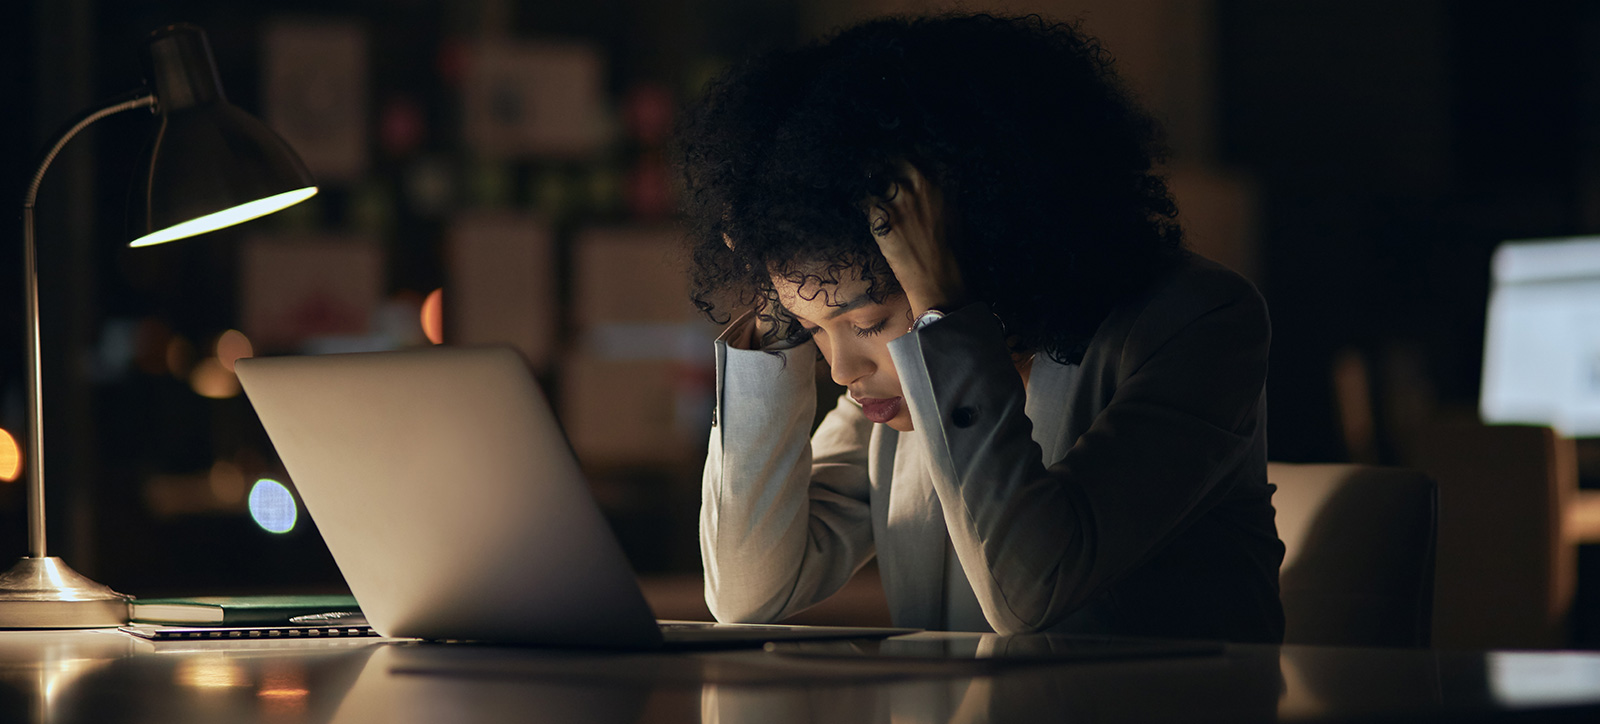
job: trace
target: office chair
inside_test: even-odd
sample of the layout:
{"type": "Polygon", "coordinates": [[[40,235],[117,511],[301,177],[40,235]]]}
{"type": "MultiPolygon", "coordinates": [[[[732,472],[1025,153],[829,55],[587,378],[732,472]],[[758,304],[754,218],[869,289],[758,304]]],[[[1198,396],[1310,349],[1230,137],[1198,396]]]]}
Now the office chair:
{"type": "Polygon", "coordinates": [[[1568,618],[1576,588],[1578,547],[1586,540],[1573,517],[1579,494],[1576,443],[1545,427],[1485,425],[1468,419],[1434,422],[1416,433],[1406,465],[1424,471],[1438,483],[1440,503],[1433,646],[1445,648],[1556,648],[1568,644],[1568,618]]]}
{"type": "Polygon", "coordinates": [[[1287,549],[1280,571],[1280,589],[1286,617],[1285,643],[1357,646],[1428,647],[1431,636],[1436,539],[1437,491],[1432,479],[1409,469],[1343,464],[1270,464],[1267,478],[1279,488],[1273,497],[1279,534],[1287,549]]]}

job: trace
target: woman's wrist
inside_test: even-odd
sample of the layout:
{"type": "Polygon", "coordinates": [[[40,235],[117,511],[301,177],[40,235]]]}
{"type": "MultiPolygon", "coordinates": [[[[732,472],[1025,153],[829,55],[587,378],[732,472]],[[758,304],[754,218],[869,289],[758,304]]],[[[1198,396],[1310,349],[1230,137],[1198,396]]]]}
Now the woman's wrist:
{"type": "Polygon", "coordinates": [[[967,305],[971,301],[963,291],[957,290],[945,291],[907,292],[908,303],[911,309],[912,318],[916,319],[930,311],[935,310],[948,313],[967,305]]]}

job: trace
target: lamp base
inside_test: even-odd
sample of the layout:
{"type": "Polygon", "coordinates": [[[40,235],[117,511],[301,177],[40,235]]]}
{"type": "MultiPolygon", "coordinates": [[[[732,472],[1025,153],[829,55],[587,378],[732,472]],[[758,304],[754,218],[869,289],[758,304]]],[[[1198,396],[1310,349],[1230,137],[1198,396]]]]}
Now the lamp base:
{"type": "Polygon", "coordinates": [[[0,628],[47,629],[108,628],[127,623],[129,598],[74,571],[58,557],[23,557],[9,570],[0,575],[0,628]]]}

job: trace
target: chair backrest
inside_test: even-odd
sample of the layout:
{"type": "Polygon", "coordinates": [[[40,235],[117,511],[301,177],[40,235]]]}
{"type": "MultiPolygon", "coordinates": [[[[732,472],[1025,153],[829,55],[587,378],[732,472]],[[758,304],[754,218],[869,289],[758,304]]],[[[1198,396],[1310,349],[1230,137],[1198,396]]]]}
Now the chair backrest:
{"type": "Polygon", "coordinates": [[[1362,465],[1270,463],[1267,478],[1278,487],[1273,499],[1279,533],[1287,550],[1280,572],[1280,589],[1286,617],[1285,643],[1358,646],[1427,646],[1430,642],[1436,543],[1437,489],[1431,478],[1413,470],[1362,465]]]}
{"type": "Polygon", "coordinates": [[[1407,464],[1424,471],[1439,484],[1438,562],[1435,583],[1433,645],[1442,648],[1552,648],[1569,645],[1568,616],[1575,594],[1579,540],[1565,524],[1579,490],[1576,441],[1559,436],[1547,427],[1484,425],[1475,419],[1435,420],[1416,432],[1407,464]]]}

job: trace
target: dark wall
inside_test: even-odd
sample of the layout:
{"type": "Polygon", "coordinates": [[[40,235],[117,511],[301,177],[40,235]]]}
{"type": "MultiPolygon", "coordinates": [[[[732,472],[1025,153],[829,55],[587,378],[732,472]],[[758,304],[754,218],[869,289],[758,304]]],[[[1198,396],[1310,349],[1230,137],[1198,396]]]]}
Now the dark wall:
{"type": "Polygon", "coordinates": [[[1557,2],[1508,5],[1477,2],[1271,2],[1267,0],[1224,0],[1218,4],[1220,142],[1226,162],[1251,170],[1262,188],[1263,287],[1273,310],[1275,335],[1271,388],[1273,458],[1292,461],[1339,460],[1350,454],[1339,434],[1331,380],[1332,359],[1346,349],[1368,362],[1379,429],[1377,459],[1401,463],[1404,426],[1418,422],[1392,410],[1394,400],[1414,396],[1438,413],[1470,414],[1477,400],[1489,254],[1502,240],[1593,232],[1596,219],[1585,207],[1581,189],[1593,183],[1592,158],[1597,136],[1594,98],[1596,9],[1591,3],[1557,2]]]}

